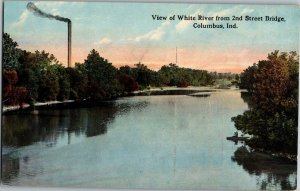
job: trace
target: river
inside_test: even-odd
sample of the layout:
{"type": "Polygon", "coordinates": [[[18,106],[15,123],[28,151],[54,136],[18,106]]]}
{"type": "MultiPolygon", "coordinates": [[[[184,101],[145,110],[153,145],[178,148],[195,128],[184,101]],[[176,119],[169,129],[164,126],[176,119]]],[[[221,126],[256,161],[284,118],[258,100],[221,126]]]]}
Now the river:
{"type": "Polygon", "coordinates": [[[108,102],[100,106],[74,109],[50,110],[41,110],[33,113],[7,114],[3,116],[2,180],[5,185],[24,186],[76,187],[99,188],[132,188],[163,189],[198,189],[231,190],[288,189],[296,189],[297,164],[264,154],[254,152],[240,143],[236,144],[225,139],[236,131],[230,118],[242,113],[249,107],[243,100],[239,91],[235,90],[222,90],[224,91],[211,92],[211,96],[197,97],[178,95],[139,96],[122,98],[108,102]]]}

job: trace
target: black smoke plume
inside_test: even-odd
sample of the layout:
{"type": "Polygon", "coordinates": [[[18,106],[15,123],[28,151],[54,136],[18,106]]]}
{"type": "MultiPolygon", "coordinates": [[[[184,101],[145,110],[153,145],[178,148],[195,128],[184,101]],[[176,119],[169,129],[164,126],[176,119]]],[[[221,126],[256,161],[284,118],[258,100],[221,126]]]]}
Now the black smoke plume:
{"type": "Polygon", "coordinates": [[[60,21],[67,22],[71,22],[71,20],[70,19],[55,15],[52,15],[44,12],[38,8],[31,2],[30,1],[27,5],[27,9],[32,12],[33,12],[34,15],[45,18],[54,19],[60,21]]]}

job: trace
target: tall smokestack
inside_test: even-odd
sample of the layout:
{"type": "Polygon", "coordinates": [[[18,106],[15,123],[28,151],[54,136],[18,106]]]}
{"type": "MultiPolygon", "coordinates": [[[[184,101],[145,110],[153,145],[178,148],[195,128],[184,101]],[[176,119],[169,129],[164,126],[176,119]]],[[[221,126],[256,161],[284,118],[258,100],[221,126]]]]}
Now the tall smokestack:
{"type": "Polygon", "coordinates": [[[32,12],[33,12],[34,15],[45,18],[59,20],[57,21],[67,22],[68,24],[68,67],[71,67],[72,56],[71,45],[72,31],[72,27],[71,20],[69,18],[65,18],[57,15],[52,15],[44,12],[38,8],[31,2],[30,1],[27,5],[27,9],[32,12]]]}
{"type": "Polygon", "coordinates": [[[71,19],[68,23],[68,67],[71,67],[72,59],[72,26],[71,19]]]}

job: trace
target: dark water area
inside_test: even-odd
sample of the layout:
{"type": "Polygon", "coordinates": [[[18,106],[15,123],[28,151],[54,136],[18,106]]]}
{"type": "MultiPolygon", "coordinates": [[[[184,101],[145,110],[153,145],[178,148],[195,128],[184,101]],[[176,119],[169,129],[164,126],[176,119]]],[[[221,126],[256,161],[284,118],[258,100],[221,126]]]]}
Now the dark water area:
{"type": "Polygon", "coordinates": [[[232,136],[236,130],[230,118],[246,111],[249,105],[242,100],[240,91],[232,90],[213,92],[210,96],[196,97],[182,95],[142,96],[122,98],[95,107],[65,109],[39,110],[16,114],[3,115],[2,144],[2,181],[4,185],[23,186],[76,187],[99,188],[197,189],[228,190],[267,190],[296,189],[297,164],[262,153],[252,151],[249,147],[226,140],[226,136],[232,136]]]}

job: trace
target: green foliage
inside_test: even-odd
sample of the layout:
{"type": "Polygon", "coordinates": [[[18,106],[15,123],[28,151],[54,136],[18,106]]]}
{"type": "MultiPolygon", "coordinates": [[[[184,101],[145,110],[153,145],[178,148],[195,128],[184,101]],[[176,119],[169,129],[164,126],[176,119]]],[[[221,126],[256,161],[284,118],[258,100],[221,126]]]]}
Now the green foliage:
{"type": "Polygon", "coordinates": [[[137,64],[135,64],[135,68],[133,68],[133,71],[136,77],[136,81],[137,81],[139,85],[143,86],[147,86],[152,85],[155,83],[154,75],[155,75],[153,71],[147,68],[147,66],[143,64],[139,63],[137,64]]]}
{"type": "Polygon", "coordinates": [[[67,72],[69,77],[70,83],[70,99],[76,100],[79,99],[86,99],[88,95],[87,90],[88,78],[86,69],[81,64],[77,63],[76,65],[75,63],[75,68],[67,68],[67,72]]]}
{"type": "Polygon", "coordinates": [[[132,92],[138,90],[138,83],[130,76],[126,74],[120,74],[118,78],[119,80],[119,82],[121,86],[121,91],[124,92],[132,92]]]}
{"type": "Polygon", "coordinates": [[[56,100],[59,93],[59,82],[58,78],[54,72],[50,70],[45,70],[41,72],[40,81],[39,80],[38,99],[40,101],[47,101],[56,100]]]}
{"type": "Polygon", "coordinates": [[[257,66],[255,63],[254,65],[249,67],[241,74],[240,79],[241,83],[240,81],[239,87],[242,89],[246,89],[250,92],[253,92],[254,78],[254,74],[255,74],[257,70],[257,66]]]}
{"type": "Polygon", "coordinates": [[[162,85],[183,87],[192,86],[211,85],[213,82],[212,76],[206,71],[204,70],[198,70],[186,68],[181,68],[176,65],[171,63],[167,67],[166,65],[161,67],[161,68],[158,72],[159,78],[162,84],[162,85]]]}
{"type": "Polygon", "coordinates": [[[119,73],[122,74],[124,74],[130,76],[134,79],[138,78],[137,77],[137,75],[136,70],[135,70],[129,66],[127,65],[123,66],[122,65],[119,69],[119,73]]]}
{"type": "Polygon", "coordinates": [[[87,57],[83,64],[83,67],[85,67],[87,72],[88,80],[88,89],[89,95],[91,99],[100,99],[111,98],[116,97],[119,93],[117,77],[117,69],[110,63],[105,59],[101,57],[97,51],[93,49],[87,57]]]}
{"type": "Polygon", "coordinates": [[[270,150],[276,150],[280,152],[292,153],[295,154],[297,150],[298,112],[298,77],[299,57],[295,52],[287,53],[279,53],[279,50],[269,54],[267,60],[260,61],[244,71],[241,76],[241,81],[242,87],[246,88],[250,94],[251,109],[243,114],[232,118],[237,129],[254,137],[248,143],[255,147],[259,147],[270,150]]]}
{"type": "Polygon", "coordinates": [[[179,68],[176,64],[170,63],[172,64],[162,66],[160,70],[156,72],[147,68],[147,66],[141,63],[137,63],[132,69],[128,66],[124,66],[120,67],[119,72],[121,74],[125,74],[131,77],[139,84],[140,88],[152,86],[157,86],[155,87],[164,86],[175,86],[180,87],[208,85],[213,85],[213,78],[211,74],[204,70],[198,70],[186,68],[179,68]]]}
{"type": "Polygon", "coordinates": [[[70,96],[71,87],[69,75],[67,72],[67,70],[61,65],[57,65],[56,72],[57,77],[58,75],[59,91],[59,92],[57,96],[57,99],[62,101],[64,100],[68,100],[70,96]]]}
{"type": "Polygon", "coordinates": [[[18,46],[17,42],[13,41],[13,39],[6,33],[4,33],[3,36],[3,45],[2,56],[2,60],[3,68],[6,69],[15,69],[17,68],[19,64],[18,60],[20,56],[20,50],[16,47],[18,46]]]}

